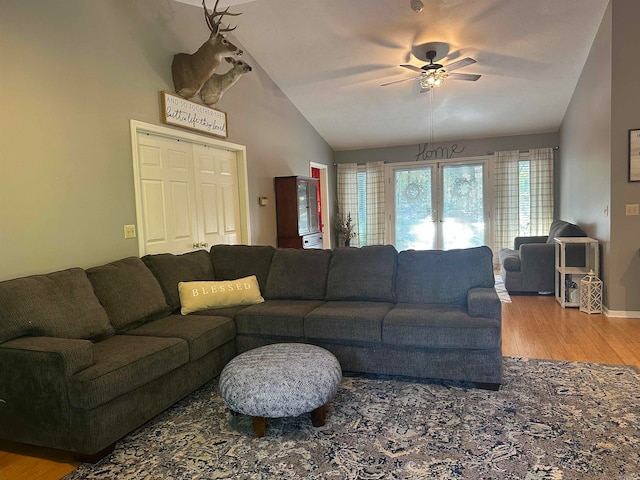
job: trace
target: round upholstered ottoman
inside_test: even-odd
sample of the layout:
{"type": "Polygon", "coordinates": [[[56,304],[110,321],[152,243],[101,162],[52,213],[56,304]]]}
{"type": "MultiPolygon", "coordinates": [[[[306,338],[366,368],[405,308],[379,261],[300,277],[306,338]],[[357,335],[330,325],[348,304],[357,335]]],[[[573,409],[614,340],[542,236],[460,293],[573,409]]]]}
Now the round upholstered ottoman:
{"type": "Polygon", "coordinates": [[[225,367],[220,376],[219,385],[222,398],[231,411],[252,417],[254,433],[259,437],[264,436],[266,431],[266,418],[275,418],[295,416],[310,412],[313,425],[317,427],[324,425],[326,414],[326,404],[336,393],[342,377],[341,367],[334,355],[322,348],[313,345],[294,343],[282,343],[269,345],[245,352],[232,359],[225,367]]]}

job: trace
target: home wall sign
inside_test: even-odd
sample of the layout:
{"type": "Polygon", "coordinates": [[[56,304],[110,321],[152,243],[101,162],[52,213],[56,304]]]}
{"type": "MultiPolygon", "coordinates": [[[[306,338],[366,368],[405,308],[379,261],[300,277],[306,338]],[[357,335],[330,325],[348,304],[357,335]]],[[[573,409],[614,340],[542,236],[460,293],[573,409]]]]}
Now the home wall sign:
{"type": "Polygon", "coordinates": [[[161,97],[162,121],[167,124],[182,127],[201,132],[207,133],[222,138],[227,138],[228,134],[227,127],[227,116],[225,112],[183,98],[166,91],[161,91],[161,97]]]}
{"type": "Polygon", "coordinates": [[[633,130],[629,130],[629,181],[634,182],[640,181],[640,129],[633,130]]]}
{"type": "Polygon", "coordinates": [[[441,159],[451,159],[456,154],[462,153],[465,149],[465,147],[455,143],[448,146],[441,146],[429,148],[431,146],[427,143],[418,145],[418,153],[415,157],[416,161],[422,160],[441,159]]]}

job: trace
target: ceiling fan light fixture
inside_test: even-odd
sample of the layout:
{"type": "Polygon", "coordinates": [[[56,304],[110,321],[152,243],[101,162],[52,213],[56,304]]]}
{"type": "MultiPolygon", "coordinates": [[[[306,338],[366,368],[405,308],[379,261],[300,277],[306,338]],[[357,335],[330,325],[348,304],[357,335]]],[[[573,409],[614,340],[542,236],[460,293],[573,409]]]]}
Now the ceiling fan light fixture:
{"type": "Polygon", "coordinates": [[[410,0],[410,4],[411,8],[414,12],[419,13],[423,10],[424,6],[423,2],[420,0],[410,0]]]}
{"type": "Polygon", "coordinates": [[[425,89],[442,86],[444,82],[448,75],[445,70],[440,69],[438,70],[431,70],[425,73],[420,79],[420,84],[421,88],[425,89]]]}

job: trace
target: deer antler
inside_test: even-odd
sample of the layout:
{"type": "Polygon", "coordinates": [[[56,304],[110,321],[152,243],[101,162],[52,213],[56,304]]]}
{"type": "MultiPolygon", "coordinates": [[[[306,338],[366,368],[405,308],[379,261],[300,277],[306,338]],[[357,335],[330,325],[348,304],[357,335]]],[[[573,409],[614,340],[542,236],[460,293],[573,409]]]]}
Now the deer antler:
{"type": "Polygon", "coordinates": [[[236,29],[237,25],[232,28],[220,28],[222,19],[224,15],[237,16],[242,14],[240,13],[232,13],[228,11],[230,7],[228,7],[222,11],[217,11],[219,0],[216,0],[214,7],[214,11],[210,14],[206,6],[206,0],[203,0],[202,4],[204,9],[205,17],[206,22],[211,32],[216,33],[223,33],[230,32],[236,29]],[[219,17],[217,21],[216,20],[217,17],[219,17]]]}

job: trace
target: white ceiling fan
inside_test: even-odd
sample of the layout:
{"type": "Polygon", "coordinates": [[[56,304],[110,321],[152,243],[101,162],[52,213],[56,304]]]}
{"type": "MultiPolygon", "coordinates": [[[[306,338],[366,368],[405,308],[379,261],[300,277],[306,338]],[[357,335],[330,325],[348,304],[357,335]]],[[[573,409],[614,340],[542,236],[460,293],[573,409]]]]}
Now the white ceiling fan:
{"type": "Polygon", "coordinates": [[[410,80],[418,80],[421,89],[420,93],[425,92],[435,87],[439,87],[444,83],[445,79],[450,79],[468,81],[476,81],[482,76],[477,74],[455,73],[450,72],[467,66],[476,63],[475,58],[467,57],[447,65],[446,66],[433,61],[438,53],[434,50],[430,50],[426,52],[426,58],[430,63],[419,67],[409,64],[401,64],[400,66],[420,74],[416,76],[402,79],[381,84],[381,86],[386,86],[410,80]]]}

